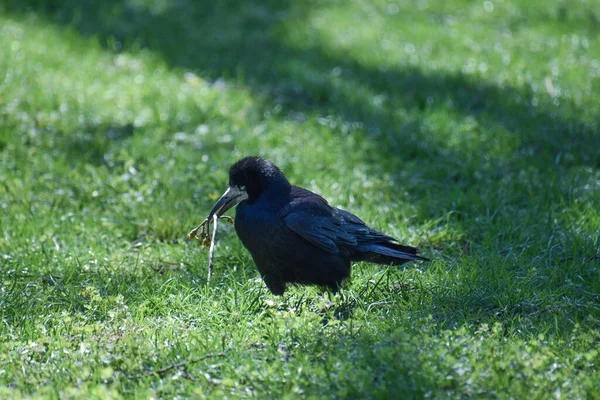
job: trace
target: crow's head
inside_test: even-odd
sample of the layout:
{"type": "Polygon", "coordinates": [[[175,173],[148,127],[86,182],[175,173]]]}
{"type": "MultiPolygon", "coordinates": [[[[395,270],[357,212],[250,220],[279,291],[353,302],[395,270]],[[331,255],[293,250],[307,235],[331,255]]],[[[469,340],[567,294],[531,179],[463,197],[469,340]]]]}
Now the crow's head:
{"type": "Polygon", "coordinates": [[[291,187],[284,175],[279,168],[270,161],[260,157],[251,156],[243,158],[232,165],[229,171],[229,187],[213,208],[209,216],[211,216],[215,213],[219,216],[242,201],[246,201],[252,204],[261,197],[264,193],[268,192],[276,196],[280,193],[282,198],[291,187]]]}

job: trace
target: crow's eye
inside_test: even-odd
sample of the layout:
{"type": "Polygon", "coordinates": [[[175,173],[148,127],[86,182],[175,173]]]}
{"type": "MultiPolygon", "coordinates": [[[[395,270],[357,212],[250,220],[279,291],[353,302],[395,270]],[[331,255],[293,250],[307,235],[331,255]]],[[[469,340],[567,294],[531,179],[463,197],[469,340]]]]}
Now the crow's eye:
{"type": "Polygon", "coordinates": [[[242,185],[238,188],[240,188],[240,190],[245,191],[246,189],[246,185],[242,185]]]}

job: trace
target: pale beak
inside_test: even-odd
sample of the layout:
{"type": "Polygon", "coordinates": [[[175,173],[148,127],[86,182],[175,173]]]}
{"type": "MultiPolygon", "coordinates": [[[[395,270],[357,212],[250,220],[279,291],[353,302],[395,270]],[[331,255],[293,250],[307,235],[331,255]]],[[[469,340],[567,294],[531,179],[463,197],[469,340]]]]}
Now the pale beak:
{"type": "Polygon", "coordinates": [[[215,213],[219,217],[223,214],[228,210],[238,204],[249,197],[246,191],[241,190],[237,187],[229,187],[226,191],[217,202],[212,209],[207,219],[210,221],[215,213]]]}

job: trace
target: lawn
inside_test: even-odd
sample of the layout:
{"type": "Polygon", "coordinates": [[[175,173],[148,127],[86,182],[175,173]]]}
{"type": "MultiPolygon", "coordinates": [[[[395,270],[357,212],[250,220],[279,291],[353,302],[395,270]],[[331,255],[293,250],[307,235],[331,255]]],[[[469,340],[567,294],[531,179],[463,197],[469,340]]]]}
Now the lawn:
{"type": "Polygon", "coordinates": [[[23,398],[439,398],[600,399],[600,4],[598,0],[517,1],[415,0],[242,1],[156,0],[0,0],[0,398],[23,398]],[[279,165],[291,182],[317,192],[381,230],[421,249],[433,261],[395,269],[362,263],[353,266],[353,276],[337,296],[312,287],[294,287],[282,297],[271,296],[231,226],[221,224],[213,279],[207,283],[208,252],[185,235],[204,218],[227,184],[227,167],[244,155],[263,155],[279,165]]]}

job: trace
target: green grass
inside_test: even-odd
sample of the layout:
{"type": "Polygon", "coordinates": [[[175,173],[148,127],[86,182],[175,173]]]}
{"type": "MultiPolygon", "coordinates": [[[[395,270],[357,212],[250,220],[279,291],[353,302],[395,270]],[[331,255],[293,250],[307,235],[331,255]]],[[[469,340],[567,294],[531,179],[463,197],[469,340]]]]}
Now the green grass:
{"type": "Polygon", "coordinates": [[[269,398],[600,398],[600,27],[600,2],[588,1],[317,1],[254,1],[138,0],[80,1],[1,0],[0,13],[0,398],[99,398],[246,397],[269,398]],[[202,220],[227,185],[227,169],[234,160],[249,154],[269,157],[284,170],[292,182],[315,191],[382,230],[424,250],[433,262],[396,269],[358,263],[341,295],[327,296],[315,288],[294,287],[282,298],[271,297],[232,229],[223,223],[217,247],[213,281],[206,283],[207,252],[185,234],[202,220]]]}

